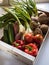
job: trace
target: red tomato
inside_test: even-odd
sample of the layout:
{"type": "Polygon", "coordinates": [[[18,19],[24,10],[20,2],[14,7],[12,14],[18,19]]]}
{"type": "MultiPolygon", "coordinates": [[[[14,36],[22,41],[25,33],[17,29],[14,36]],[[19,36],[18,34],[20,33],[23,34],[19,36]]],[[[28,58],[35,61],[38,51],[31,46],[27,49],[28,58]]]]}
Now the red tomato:
{"type": "Polygon", "coordinates": [[[36,36],[35,34],[35,42],[40,44],[43,40],[43,36],[41,34],[37,34],[36,36]]]}
{"type": "Polygon", "coordinates": [[[29,43],[32,42],[32,34],[30,33],[26,34],[25,33],[24,40],[29,43]]]}

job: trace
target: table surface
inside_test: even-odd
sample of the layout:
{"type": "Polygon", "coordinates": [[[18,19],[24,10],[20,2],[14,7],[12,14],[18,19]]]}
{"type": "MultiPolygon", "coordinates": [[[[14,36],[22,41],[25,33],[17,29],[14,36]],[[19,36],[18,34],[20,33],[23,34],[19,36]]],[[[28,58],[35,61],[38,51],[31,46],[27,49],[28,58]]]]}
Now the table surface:
{"type": "Polygon", "coordinates": [[[38,9],[49,12],[49,3],[41,3],[39,4],[38,2],[37,7],[38,9]]]}
{"type": "Polygon", "coordinates": [[[17,57],[8,52],[7,52],[0,50],[0,65],[28,65],[24,63],[18,59],[17,58],[17,57]]]}
{"type": "MultiPolygon", "coordinates": [[[[3,52],[1,49],[0,52],[0,65],[28,65],[24,63],[17,59],[18,58],[13,55],[9,53],[3,52]]],[[[37,4],[38,9],[39,9],[49,12],[49,3],[44,3],[46,4],[42,3],[43,4],[39,3],[41,4],[37,4]]],[[[0,15],[4,13],[4,12],[0,7],[0,15]]],[[[1,32],[2,33],[1,31],[0,36],[1,37],[2,36],[1,32]]]]}

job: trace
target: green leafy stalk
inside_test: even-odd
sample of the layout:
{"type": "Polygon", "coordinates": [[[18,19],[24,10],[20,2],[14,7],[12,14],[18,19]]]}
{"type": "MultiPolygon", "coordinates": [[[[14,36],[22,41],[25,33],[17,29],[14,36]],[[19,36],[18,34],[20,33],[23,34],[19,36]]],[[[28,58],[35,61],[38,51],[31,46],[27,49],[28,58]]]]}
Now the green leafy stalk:
{"type": "Polygon", "coordinates": [[[25,22],[26,28],[27,26],[25,33],[25,34],[28,33],[32,33],[33,35],[33,31],[31,29],[29,24],[27,23],[29,22],[25,22]]]}
{"type": "Polygon", "coordinates": [[[15,20],[11,18],[12,19],[7,19],[5,22],[3,21],[0,22],[0,28],[4,28],[3,27],[5,28],[9,23],[9,22],[13,22],[11,23],[15,22],[15,20]]]}
{"type": "Polygon", "coordinates": [[[19,32],[24,32],[25,28],[24,27],[21,23],[15,12],[14,12],[7,8],[4,8],[8,13],[12,14],[12,17],[13,15],[19,24],[19,32]]]}
{"type": "Polygon", "coordinates": [[[28,12],[31,17],[32,13],[34,15],[38,15],[37,9],[36,5],[35,0],[25,0],[27,1],[21,0],[21,2],[16,0],[15,3],[16,1],[15,5],[18,5],[22,7],[28,12]]]}
{"type": "Polygon", "coordinates": [[[13,18],[11,14],[8,13],[0,17],[0,28],[2,28],[6,26],[10,21],[13,22],[15,22],[15,18],[14,17],[13,18]]]}
{"type": "Polygon", "coordinates": [[[25,17],[29,20],[31,20],[30,17],[29,13],[22,7],[20,8],[19,6],[15,6],[15,8],[16,12],[25,17]]]}

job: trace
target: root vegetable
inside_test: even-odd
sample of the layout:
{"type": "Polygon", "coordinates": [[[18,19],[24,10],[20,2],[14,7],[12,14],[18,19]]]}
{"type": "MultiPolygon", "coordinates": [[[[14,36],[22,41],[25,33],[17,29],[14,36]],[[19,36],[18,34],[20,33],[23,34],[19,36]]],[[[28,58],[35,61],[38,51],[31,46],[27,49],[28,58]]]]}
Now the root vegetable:
{"type": "Polygon", "coordinates": [[[37,28],[39,26],[38,23],[37,23],[34,21],[33,20],[30,24],[31,29],[34,30],[36,29],[34,28],[37,28]]]}
{"type": "Polygon", "coordinates": [[[34,17],[35,16],[31,16],[31,20],[37,22],[38,22],[38,16],[34,17]]]}
{"type": "Polygon", "coordinates": [[[13,24],[15,36],[19,31],[19,27],[18,22],[16,22],[13,24]]]}
{"type": "Polygon", "coordinates": [[[36,28],[34,32],[34,35],[38,34],[42,34],[42,30],[40,28],[36,28]]]}
{"type": "Polygon", "coordinates": [[[40,14],[38,19],[41,24],[47,24],[48,20],[47,22],[47,15],[45,13],[41,13],[43,14],[40,14]]]}
{"type": "Polygon", "coordinates": [[[46,33],[48,30],[48,25],[44,24],[42,24],[41,27],[40,27],[44,35],[45,33],[46,35],[46,33]]]}
{"type": "Polygon", "coordinates": [[[16,34],[15,39],[16,40],[18,40],[22,38],[23,34],[24,33],[20,32],[16,34]]]}

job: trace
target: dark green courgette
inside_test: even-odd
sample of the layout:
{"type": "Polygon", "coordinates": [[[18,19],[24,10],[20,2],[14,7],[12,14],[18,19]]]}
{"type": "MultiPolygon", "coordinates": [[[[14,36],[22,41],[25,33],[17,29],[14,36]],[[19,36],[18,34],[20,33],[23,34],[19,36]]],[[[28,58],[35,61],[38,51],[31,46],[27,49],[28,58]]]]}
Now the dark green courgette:
{"type": "Polygon", "coordinates": [[[3,41],[10,44],[8,33],[8,27],[7,25],[4,29],[4,32],[3,41]]]}
{"type": "Polygon", "coordinates": [[[13,24],[10,22],[8,26],[8,32],[9,38],[11,45],[14,41],[14,31],[13,24]]]}

